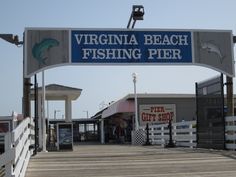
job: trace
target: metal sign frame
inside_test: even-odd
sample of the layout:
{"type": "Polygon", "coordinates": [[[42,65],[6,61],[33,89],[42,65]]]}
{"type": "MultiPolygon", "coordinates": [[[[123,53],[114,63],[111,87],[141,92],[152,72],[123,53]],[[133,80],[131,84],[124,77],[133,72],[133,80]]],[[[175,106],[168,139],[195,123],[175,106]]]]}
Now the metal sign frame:
{"type": "MultiPolygon", "coordinates": [[[[74,28],[26,28],[25,30],[24,69],[24,73],[25,77],[29,77],[36,73],[49,68],[68,65],[195,65],[207,67],[218,71],[232,77],[235,75],[234,68],[233,43],[233,36],[231,30],[210,30],[162,29],[115,29],[117,28],[109,29],[90,29],[82,28],[78,29],[74,28]],[[130,47],[130,51],[136,48],[142,50],[142,47],[147,47],[146,51],[138,53],[144,57],[145,61],[133,58],[129,62],[105,60],[101,59],[105,54],[101,52],[104,44],[98,44],[98,42],[89,43],[89,42],[77,45],[77,52],[82,50],[84,50],[78,47],[89,46],[95,50],[100,50],[100,58],[94,58],[90,63],[88,60],[76,62],[72,58],[75,51],[73,41],[75,40],[72,36],[80,33],[80,32],[87,36],[92,35],[92,41],[96,40],[99,36],[107,34],[123,35],[129,38],[133,36],[133,41],[127,44],[127,39],[126,41],[126,45],[122,44],[118,45],[110,44],[112,45],[106,45],[107,48],[120,49],[118,50],[124,49],[128,46],[130,47]],[[147,61],[143,53],[148,51],[150,57],[150,52],[155,52],[151,49],[155,48],[160,52],[160,45],[153,46],[151,45],[148,46],[143,43],[142,35],[149,34],[155,36],[155,40],[158,41],[157,36],[162,34],[167,36],[172,34],[177,36],[172,42],[176,46],[170,45],[162,45],[162,49],[176,49],[176,52],[174,56],[179,56],[178,51],[181,46],[177,43],[178,38],[178,34],[189,34],[188,39],[192,43],[187,46],[191,48],[191,58],[187,58],[185,62],[179,61],[173,62],[173,57],[169,58],[170,53],[166,54],[164,59],[166,62],[157,57],[156,61],[152,60],[147,61]]],[[[82,38],[77,38],[77,41],[82,41],[82,38]]],[[[185,52],[181,51],[184,56],[185,52]]]]}

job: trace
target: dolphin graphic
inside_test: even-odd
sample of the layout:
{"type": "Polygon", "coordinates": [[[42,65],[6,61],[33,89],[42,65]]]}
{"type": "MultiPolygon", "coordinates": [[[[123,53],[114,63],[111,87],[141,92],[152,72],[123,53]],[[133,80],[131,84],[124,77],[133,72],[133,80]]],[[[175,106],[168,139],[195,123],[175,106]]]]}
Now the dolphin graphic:
{"type": "Polygon", "coordinates": [[[207,52],[211,53],[215,53],[219,58],[221,63],[222,63],[225,57],[225,56],[222,55],[220,48],[216,45],[210,42],[204,42],[202,43],[201,44],[201,48],[205,50],[207,50],[207,52]]]}
{"type": "Polygon", "coordinates": [[[42,64],[46,65],[45,60],[49,57],[45,57],[45,52],[50,50],[53,47],[55,47],[59,45],[59,42],[55,39],[49,38],[45,38],[47,39],[44,39],[40,42],[35,44],[32,49],[32,53],[34,58],[41,64],[42,64]]]}

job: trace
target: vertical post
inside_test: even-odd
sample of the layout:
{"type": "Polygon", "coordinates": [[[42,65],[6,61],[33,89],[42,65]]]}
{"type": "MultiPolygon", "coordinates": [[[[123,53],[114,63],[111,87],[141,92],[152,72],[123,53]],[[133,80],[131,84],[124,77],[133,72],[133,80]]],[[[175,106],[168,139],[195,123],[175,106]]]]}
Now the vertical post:
{"type": "Polygon", "coordinates": [[[84,123],[85,136],[85,141],[89,140],[88,139],[87,124],[88,123],[84,123]]]}
{"type": "Polygon", "coordinates": [[[147,122],[146,127],[146,140],[145,145],[151,145],[149,135],[149,124],[147,122]]]}
{"type": "Polygon", "coordinates": [[[192,122],[189,126],[190,132],[189,131],[190,138],[190,142],[189,140],[190,146],[190,148],[193,148],[193,125],[192,122]]]}
{"type": "Polygon", "coordinates": [[[35,126],[35,146],[34,153],[35,155],[37,154],[38,142],[39,144],[38,140],[39,142],[38,127],[38,87],[37,78],[37,74],[35,74],[34,77],[34,114],[35,120],[34,118],[35,126]]]}
{"type": "Polygon", "coordinates": [[[51,139],[51,133],[50,128],[49,115],[49,104],[48,100],[46,100],[47,104],[47,129],[48,141],[48,145],[50,145],[51,139]]]}
{"type": "Polygon", "coordinates": [[[96,127],[95,123],[93,123],[93,132],[95,135],[95,131],[96,127]]]}
{"type": "MultiPolygon", "coordinates": [[[[12,147],[12,143],[11,134],[12,136],[11,132],[9,132],[5,134],[4,139],[4,144],[5,152],[11,149],[12,147]]],[[[13,163],[11,160],[9,163],[5,165],[5,176],[9,177],[12,176],[13,172],[13,163]]]]}
{"type": "Polygon", "coordinates": [[[233,78],[228,76],[226,76],[226,80],[227,92],[227,116],[234,116],[234,105],[233,90],[233,78]]]}
{"type": "Polygon", "coordinates": [[[131,117],[132,121],[132,130],[135,130],[135,115],[134,115],[131,117]]]}
{"type": "MultiPolygon", "coordinates": [[[[135,5],[137,6],[133,6],[133,7],[129,20],[127,27],[128,30],[130,28],[130,24],[132,20],[133,17],[134,21],[132,25],[132,29],[134,28],[137,18],[135,17],[138,17],[134,15],[136,11],[137,12],[139,13],[139,20],[143,20],[144,10],[143,6],[139,5],[140,6],[135,5]]],[[[137,106],[137,102],[136,87],[136,77],[137,77],[136,73],[133,73],[134,88],[135,100],[135,130],[137,131],[139,127],[138,120],[137,106]]]]}
{"type": "Polygon", "coordinates": [[[102,117],[100,124],[101,122],[101,144],[105,144],[105,140],[104,131],[104,120],[102,117]]]}
{"type": "Polygon", "coordinates": [[[198,117],[199,110],[198,105],[199,101],[198,103],[199,99],[198,101],[199,97],[198,92],[198,84],[196,81],[195,85],[196,99],[196,118],[197,116],[196,121],[196,148],[198,146],[199,136],[198,137],[199,132],[198,134],[199,130],[199,115],[198,117]]]}
{"type": "MultiPolygon", "coordinates": [[[[26,78],[25,75],[25,69],[26,65],[25,60],[25,46],[24,42],[22,42],[23,44],[23,102],[22,106],[23,116],[25,117],[29,117],[31,116],[30,101],[30,88],[31,84],[30,82],[30,78],[26,78]]],[[[22,38],[25,38],[25,34],[23,34],[24,37],[22,38]]]]}
{"type": "Polygon", "coordinates": [[[137,75],[138,74],[134,73],[132,74],[133,78],[134,88],[134,92],[135,106],[135,130],[137,131],[139,128],[138,117],[138,113],[137,106],[138,108],[137,103],[137,96],[136,89],[137,75]]]}
{"type": "MultiPolygon", "coordinates": [[[[177,126],[175,125],[173,126],[174,130],[174,134],[173,132],[175,138],[176,135],[177,137],[177,133],[176,129],[177,131],[177,126]]],[[[173,125],[173,124],[172,123],[172,125],[173,125]]]]}
{"type": "Polygon", "coordinates": [[[168,124],[169,132],[169,144],[172,144],[173,143],[172,134],[172,122],[173,121],[169,120],[169,126],[168,124]]]}
{"type": "Polygon", "coordinates": [[[30,117],[30,88],[31,84],[30,82],[30,78],[23,78],[23,111],[24,117],[30,117]]]}
{"type": "Polygon", "coordinates": [[[71,99],[67,97],[65,101],[65,110],[66,118],[65,116],[66,121],[65,119],[66,122],[71,122],[72,120],[72,100],[71,99]]]}
{"type": "Polygon", "coordinates": [[[173,144],[172,133],[172,121],[170,118],[168,127],[169,129],[169,143],[165,146],[169,148],[175,147],[174,142],[173,144]]]}
{"type": "Polygon", "coordinates": [[[165,145],[165,136],[164,132],[165,130],[163,125],[161,125],[161,144],[162,142],[161,146],[164,147],[165,145]]]}
{"type": "Polygon", "coordinates": [[[135,102],[135,130],[138,130],[139,127],[138,123],[138,119],[137,106],[137,99],[136,86],[136,81],[134,84],[134,88],[135,102]]]}
{"type": "Polygon", "coordinates": [[[43,141],[43,150],[44,152],[48,151],[46,149],[46,129],[45,114],[45,84],[44,75],[44,71],[42,71],[42,135],[43,139],[42,137],[43,141]]]}
{"type": "MultiPolygon", "coordinates": [[[[226,126],[225,115],[226,117],[225,110],[225,104],[224,89],[224,79],[223,75],[224,76],[222,72],[220,78],[221,90],[221,94],[220,92],[221,98],[221,114],[222,112],[221,118],[222,116],[221,122],[222,120],[221,124],[224,125],[223,128],[223,135],[222,133],[223,137],[224,144],[223,148],[226,149],[226,126]]],[[[233,107],[231,111],[234,110],[234,105],[232,105],[233,107]]],[[[233,92],[232,95],[232,99],[234,99],[233,96],[233,92]]],[[[234,113],[231,112],[233,116],[234,113]]],[[[228,101],[228,98],[227,99],[228,101]]]]}
{"type": "Polygon", "coordinates": [[[43,127],[42,122],[43,124],[42,119],[42,93],[38,94],[38,107],[37,105],[38,109],[38,147],[41,151],[43,147],[43,132],[42,134],[43,130],[42,132],[43,128],[41,127],[43,127]]]}

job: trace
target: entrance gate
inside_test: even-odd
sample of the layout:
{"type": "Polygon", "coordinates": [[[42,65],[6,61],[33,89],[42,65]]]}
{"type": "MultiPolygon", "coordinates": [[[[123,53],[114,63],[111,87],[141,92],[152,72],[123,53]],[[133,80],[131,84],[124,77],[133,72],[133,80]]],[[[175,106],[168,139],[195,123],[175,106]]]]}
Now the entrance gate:
{"type": "Polygon", "coordinates": [[[225,145],[225,132],[224,109],[224,100],[223,79],[223,75],[220,76],[204,82],[198,83],[196,83],[196,88],[197,110],[197,147],[204,148],[224,149],[225,145]]]}
{"type": "MultiPolygon", "coordinates": [[[[24,45],[25,49],[24,54],[24,77],[28,78],[41,71],[58,66],[69,65],[163,65],[196,65],[205,66],[216,70],[230,77],[234,77],[233,36],[231,30],[183,30],[177,29],[173,30],[165,29],[140,29],[136,30],[124,29],[65,29],[31,28],[25,28],[25,34],[24,45]]],[[[198,128],[199,146],[203,147],[206,143],[208,147],[224,148],[224,138],[223,106],[222,90],[215,86],[221,82],[217,81],[216,84],[198,84],[197,88],[199,113],[200,119],[198,123],[198,128]],[[206,114],[200,115],[205,112],[206,114]]]]}

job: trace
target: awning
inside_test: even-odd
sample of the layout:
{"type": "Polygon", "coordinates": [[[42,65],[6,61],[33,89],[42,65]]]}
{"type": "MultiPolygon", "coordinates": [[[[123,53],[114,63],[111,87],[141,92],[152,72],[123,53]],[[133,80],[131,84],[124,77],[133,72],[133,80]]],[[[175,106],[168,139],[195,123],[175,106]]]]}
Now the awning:
{"type": "MultiPolygon", "coordinates": [[[[46,100],[65,100],[66,98],[70,98],[72,100],[76,100],[81,95],[82,89],[70,87],[65,86],[56,84],[50,84],[45,86],[45,90],[46,100]]],[[[33,88],[30,90],[31,94],[31,99],[34,99],[34,88],[33,88]]],[[[39,95],[42,94],[42,87],[39,87],[38,89],[39,95]]]]}
{"type": "Polygon", "coordinates": [[[102,112],[102,118],[106,118],[119,113],[134,113],[134,102],[135,101],[131,100],[122,99],[110,105],[107,109],[102,112]]]}

